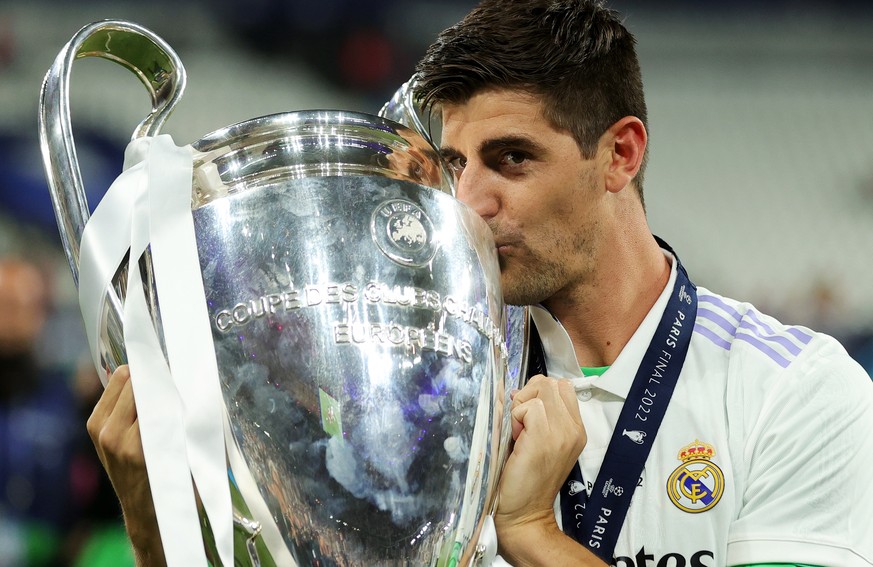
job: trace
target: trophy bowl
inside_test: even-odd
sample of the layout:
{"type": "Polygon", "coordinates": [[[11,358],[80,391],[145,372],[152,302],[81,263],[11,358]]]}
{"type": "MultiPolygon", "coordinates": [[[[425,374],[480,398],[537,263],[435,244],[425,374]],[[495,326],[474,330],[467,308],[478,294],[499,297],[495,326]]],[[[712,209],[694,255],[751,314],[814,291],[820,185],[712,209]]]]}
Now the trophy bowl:
{"type": "Polygon", "coordinates": [[[432,148],[406,143],[412,133],[381,118],[342,112],[300,112],[262,118],[223,130],[193,144],[205,157],[195,160],[194,220],[223,393],[235,442],[279,529],[298,563],[311,556],[337,558],[337,565],[432,564],[432,558],[452,555],[456,542],[466,547],[487,507],[500,424],[499,413],[506,391],[499,273],[489,230],[477,215],[447,194],[426,184],[441,179],[432,148]]]}
{"type": "MultiPolygon", "coordinates": [[[[234,518],[234,560],[237,565],[438,566],[468,565],[475,561],[477,537],[491,509],[508,442],[509,393],[524,372],[526,311],[505,308],[491,230],[477,214],[454,198],[452,184],[432,143],[418,132],[384,117],[337,110],[310,110],[265,116],[221,129],[192,143],[191,213],[226,422],[225,451],[234,518]]],[[[155,136],[184,89],[184,69],[174,52],[152,32],[130,22],[104,21],[84,27],[59,55],[42,88],[40,126],[47,173],[64,246],[75,280],[79,285],[79,247],[88,217],[69,121],[68,70],[74,59],[91,55],[110,59],[134,71],[152,95],[153,109],[132,137],[155,136]]],[[[98,365],[109,370],[126,361],[123,315],[128,267],[126,259],[103,289],[96,343],[91,345],[98,365]]],[[[165,341],[148,250],[141,259],[143,287],[157,335],[165,341]]],[[[206,518],[202,521],[206,554],[218,565],[206,518]]]]}

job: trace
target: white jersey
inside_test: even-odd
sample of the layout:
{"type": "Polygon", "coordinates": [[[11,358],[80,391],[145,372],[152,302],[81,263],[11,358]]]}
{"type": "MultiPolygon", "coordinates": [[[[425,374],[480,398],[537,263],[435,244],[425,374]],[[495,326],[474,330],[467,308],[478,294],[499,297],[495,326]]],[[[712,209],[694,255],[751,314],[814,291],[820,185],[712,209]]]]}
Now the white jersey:
{"type": "MultiPolygon", "coordinates": [[[[873,381],[833,338],[802,327],[787,326],[757,311],[753,306],[722,297],[698,287],[699,307],[689,350],[676,387],[636,489],[615,549],[615,565],[622,567],[710,567],[771,562],[793,562],[827,566],[868,567],[873,565],[873,381]]],[[[600,377],[582,377],[567,333],[543,308],[533,308],[550,376],[573,379],[588,440],[579,460],[588,492],[597,475],[633,379],[663,313],[676,277],[675,261],[669,284],[613,365],[600,377]]],[[[640,432],[621,431],[631,438],[640,432]]],[[[560,524],[560,508],[554,507],[560,524]]]]}

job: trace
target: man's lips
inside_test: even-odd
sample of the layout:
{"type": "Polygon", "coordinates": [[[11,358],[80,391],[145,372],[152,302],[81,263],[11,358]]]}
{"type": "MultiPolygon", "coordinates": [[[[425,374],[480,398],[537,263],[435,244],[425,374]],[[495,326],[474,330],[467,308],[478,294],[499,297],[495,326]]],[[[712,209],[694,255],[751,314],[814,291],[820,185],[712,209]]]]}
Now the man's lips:
{"type": "Polygon", "coordinates": [[[496,249],[499,254],[505,253],[510,251],[518,246],[518,242],[509,240],[496,241],[495,245],[496,249]]]}
{"type": "Polygon", "coordinates": [[[492,224],[491,228],[495,243],[495,247],[498,253],[504,253],[521,246],[523,239],[512,231],[501,230],[492,224]]]}

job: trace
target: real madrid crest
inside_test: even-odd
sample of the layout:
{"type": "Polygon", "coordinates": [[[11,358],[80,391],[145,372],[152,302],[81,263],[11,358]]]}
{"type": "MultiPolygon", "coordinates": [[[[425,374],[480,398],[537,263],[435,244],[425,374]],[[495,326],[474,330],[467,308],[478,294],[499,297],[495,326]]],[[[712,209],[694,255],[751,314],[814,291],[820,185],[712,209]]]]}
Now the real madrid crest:
{"type": "Polygon", "coordinates": [[[724,490],[724,476],[722,470],[711,461],[715,454],[715,450],[711,445],[695,440],[694,442],[682,448],[679,453],[677,458],[682,461],[681,465],[675,469],[668,479],[666,488],[668,496],[672,503],[685,512],[698,513],[711,509],[719,502],[724,490]]]}
{"type": "Polygon", "coordinates": [[[430,219],[420,207],[411,201],[399,199],[382,202],[374,212],[371,219],[371,236],[381,251],[388,257],[399,264],[412,267],[421,267],[427,264],[433,259],[438,247],[434,239],[434,228],[430,219]]]}

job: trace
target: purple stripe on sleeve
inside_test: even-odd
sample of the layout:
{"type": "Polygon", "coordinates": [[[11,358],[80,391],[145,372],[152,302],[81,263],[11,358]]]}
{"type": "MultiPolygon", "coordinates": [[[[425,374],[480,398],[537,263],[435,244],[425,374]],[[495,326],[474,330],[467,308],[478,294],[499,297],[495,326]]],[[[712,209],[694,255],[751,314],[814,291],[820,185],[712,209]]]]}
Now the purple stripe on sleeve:
{"type": "Polygon", "coordinates": [[[732,324],[719,314],[705,308],[699,307],[698,309],[697,316],[709,320],[713,322],[723,329],[732,336],[736,335],[737,329],[736,324],[732,324]]]}
{"type": "Polygon", "coordinates": [[[795,327],[790,327],[786,329],[786,332],[797,338],[799,340],[806,346],[812,340],[813,336],[795,327]]]}
{"type": "Polygon", "coordinates": [[[709,329],[699,324],[695,324],[694,331],[699,333],[707,338],[716,345],[725,349],[726,350],[730,350],[731,346],[730,342],[724,339],[709,329]]]}
{"type": "Polygon", "coordinates": [[[768,333],[771,335],[776,335],[775,331],[758,317],[758,313],[753,309],[749,309],[746,314],[756,323],[768,333]]]}
{"type": "Polygon", "coordinates": [[[763,340],[776,343],[782,346],[792,354],[796,356],[801,353],[801,348],[785,336],[775,335],[764,335],[759,328],[745,320],[740,324],[740,328],[750,331],[756,337],[763,340]]]}
{"type": "Polygon", "coordinates": [[[787,368],[791,362],[785,358],[769,346],[754,336],[741,332],[736,335],[736,340],[742,340],[751,344],[782,367],[787,368]]]}
{"type": "MultiPolygon", "coordinates": [[[[795,327],[787,327],[777,332],[763,320],[761,314],[752,309],[748,309],[744,316],[734,307],[719,297],[711,295],[700,295],[699,300],[701,305],[698,309],[698,317],[710,321],[737,339],[747,342],[766,355],[780,366],[784,368],[788,367],[793,359],[802,352],[802,346],[798,345],[795,340],[806,346],[812,339],[812,335],[795,327]],[[790,356],[782,354],[773,348],[772,344],[778,344],[788,352],[790,356]],[[702,307],[703,303],[714,306],[718,311],[702,307]],[[723,314],[737,320],[737,325],[722,315],[723,314]]],[[[705,336],[717,345],[729,350],[731,343],[709,329],[699,324],[693,329],[705,336]]]]}
{"type": "Polygon", "coordinates": [[[702,295],[698,297],[700,303],[706,302],[717,306],[730,315],[739,322],[742,318],[738,311],[718,297],[710,295],[702,295]]]}

